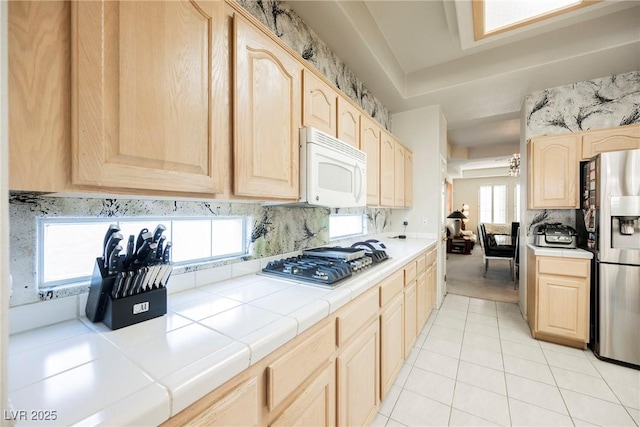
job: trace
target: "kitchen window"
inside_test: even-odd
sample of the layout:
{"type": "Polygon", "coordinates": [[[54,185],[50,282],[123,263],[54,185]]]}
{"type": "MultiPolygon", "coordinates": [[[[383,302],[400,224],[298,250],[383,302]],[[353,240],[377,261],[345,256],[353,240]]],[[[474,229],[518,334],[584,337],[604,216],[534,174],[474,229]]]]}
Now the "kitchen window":
{"type": "Polygon", "coordinates": [[[361,214],[332,214],[329,218],[329,238],[332,240],[353,236],[367,234],[367,227],[366,216],[361,214]]]}
{"type": "Polygon", "coordinates": [[[507,220],[507,190],[506,185],[486,185],[479,187],[478,203],[479,221],[482,223],[493,223],[506,224],[507,220]]]}
{"type": "Polygon", "coordinates": [[[137,236],[143,227],[153,231],[158,224],[163,224],[166,228],[164,235],[167,242],[172,242],[172,261],[177,265],[182,265],[244,255],[246,254],[246,217],[231,216],[229,217],[180,217],[164,218],[150,217],[93,219],[89,218],[42,218],[38,220],[38,254],[37,267],[39,288],[49,288],[89,280],[93,272],[96,257],[101,257],[104,236],[110,224],[118,224],[124,239],[120,244],[125,249],[129,235],[137,236]]]}

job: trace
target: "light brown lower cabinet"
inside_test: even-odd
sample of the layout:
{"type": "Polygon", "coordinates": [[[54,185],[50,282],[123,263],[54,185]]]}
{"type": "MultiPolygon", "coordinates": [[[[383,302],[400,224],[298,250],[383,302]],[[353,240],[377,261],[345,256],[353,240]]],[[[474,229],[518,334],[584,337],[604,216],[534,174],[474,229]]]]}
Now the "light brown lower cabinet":
{"type": "Polygon", "coordinates": [[[274,427],[305,426],[324,426],[326,427],[335,426],[335,367],[334,363],[329,363],[315,378],[297,397],[270,425],[274,427]]]}
{"type": "Polygon", "coordinates": [[[403,343],[404,321],[404,297],[401,292],[383,309],[380,316],[381,360],[381,399],[385,398],[402,366],[404,359],[404,347],[403,343]]]}
{"type": "Polygon", "coordinates": [[[590,259],[582,259],[540,256],[535,256],[534,251],[528,248],[527,259],[528,264],[527,291],[528,320],[531,331],[534,338],[580,348],[584,348],[589,341],[590,259]]]}
{"type": "Polygon", "coordinates": [[[374,419],[380,399],[378,391],[380,374],[379,363],[379,350],[380,334],[377,319],[363,330],[353,342],[344,348],[337,358],[337,368],[338,426],[355,426],[368,425],[374,419]]]}
{"type": "Polygon", "coordinates": [[[428,281],[430,264],[424,272],[425,264],[436,259],[422,254],[334,313],[260,361],[165,422],[162,426],[335,426],[354,426],[369,425],[375,416],[381,400],[387,395],[403,364],[406,353],[411,349],[416,337],[423,325],[417,322],[426,320],[433,301],[433,290],[428,281]],[[405,288],[404,279],[406,275],[410,280],[405,288]]]}
{"type": "Polygon", "coordinates": [[[414,280],[404,289],[404,358],[406,358],[416,342],[417,332],[417,291],[416,281],[414,280]]]}
{"type": "Polygon", "coordinates": [[[241,384],[213,404],[190,421],[186,425],[195,427],[222,426],[254,426],[258,425],[259,416],[258,413],[258,390],[257,379],[254,377],[241,384]]]}

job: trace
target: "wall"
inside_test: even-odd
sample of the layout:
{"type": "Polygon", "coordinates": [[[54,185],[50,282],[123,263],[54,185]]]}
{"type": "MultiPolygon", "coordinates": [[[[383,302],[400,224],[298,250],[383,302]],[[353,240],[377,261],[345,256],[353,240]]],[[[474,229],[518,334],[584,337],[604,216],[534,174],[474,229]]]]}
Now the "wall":
{"type": "MultiPolygon", "coordinates": [[[[13,294],[10,301],[11,307],[86,292],[87,288],[60,289],[54,292],[38,291],[36,283],[36,217],[53,216],[105,217],[150,215],[159,216],[186,215],[248,215],[251,220],[251,231],[249,241],[249,254],[242,260],[247,260],[285,253],[308,247],[328,244],[328,216],[333,210],[318,208],[267,207],[251,203],[227,203],[215,201],[188,202],[165,200],[138,200],[86,198],[52,198],[30,193],[11,193],[9,199],[11,255],[10,266],[14,279],[13,294]]],[[[255,1],[242,0],[238,2],[268,27],[279,37],[332,81],[385,128],[390,129],[390,118],[388,110],[367,89],[286,4],[279,1],[255,1]]],[[[386,209],[362,209],[338,210],[367,214],[369,232],[373,234],[388,231],[390,226],[390,211],[386,209]]],[[[191,268],[177,270],[175,274],[213,267],[240,260],[205,264],[191,268]]]]}
{"type": "MultiPolygon", "coordinates": [[[[399,140],[413,151],[414,191],[413,207],[409,209],[394,209],[391,214],[391,223],[393,231],[402,231],[402,221],[406,218],[409,222],[407,233],[425,233],[428,237],[437,239],[443,231],[444,219],[445,190],[444,183],[446,172],[446,152],[447,124],[440,107],[436,105],[392,115],[393,133],[399,140]]],[[[446,291],[444,276],[446,271],[445,264],[445,250],[439,250],[438,255],[438,270],[440,274],[438,280],[437,306],[439,306],[446,291]]]]}
{"type": "Polygon", "coordinates": [[[514,177],[503,176],[501,177],[463,178],[453,180],[453,198],[454,202],[453,207],[454,210],[461,210],[463,203],[469,205],[469,220],[466,224],[466,230],[470,230],[477,234],[478,218],[478,192],[481,185],[507,185],[507,224],[515,220],[515,186],[519,183],[519,179],[514,177]]]}
{"type": "MultiPolygon", "coordinates": [[[[523,129],[521,142],[522,166],[522,174],[526,178],[526,141],[531,137],[614,127],[636,123],[640,123],[640,70],[549,89],[528,94],[525,99],[523,109],[523,129]]],[[[532,210],[526,209],[523,229],[529,242],[533,241],[532,231],[536,224],[544,222],[562,222],[569,225],[575,225],[576,210],[532,210]]],[[[526,297],[525,286],[520,286],[520,305],[522,312],[526,311],[526,297]]],[[[526,259],[520,259],[520,278],[526,277],[526,259]]],[[[526,206],[526,190],[522,194],[522,205],[526,206]]]]}

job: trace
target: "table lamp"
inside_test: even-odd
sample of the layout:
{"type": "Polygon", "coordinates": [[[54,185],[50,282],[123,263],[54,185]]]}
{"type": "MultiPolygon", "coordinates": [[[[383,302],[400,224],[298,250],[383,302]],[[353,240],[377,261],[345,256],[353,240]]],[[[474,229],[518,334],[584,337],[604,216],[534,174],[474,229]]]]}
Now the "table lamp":
{"type": "Polygon", "coordinates": [[[446,218],[450,219],[455,219],[454,224],[455,234],[453,237],[457,236],[460,234],[461,226],[461,220],[466,218],[468,217],[458,210],[457,210],[453,212],[446,218]]]}

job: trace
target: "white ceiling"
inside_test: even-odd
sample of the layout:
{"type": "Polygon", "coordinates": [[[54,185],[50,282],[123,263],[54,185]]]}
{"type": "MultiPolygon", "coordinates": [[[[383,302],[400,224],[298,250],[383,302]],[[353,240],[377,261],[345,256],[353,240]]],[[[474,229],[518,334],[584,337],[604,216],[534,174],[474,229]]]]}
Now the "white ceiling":
{"type": "Polygon", "coordinates": [[[457,175],[462,169],[495,166],[497,160],[504,160],[519,149],[520,129],[520,112],[525,95],[538,90],[640,69],[640,1],[605,1],[534,25],[477,42],[473,40],[470,0],[393,0],[291,0],[287,2],[384,105],[393,113],[439,104],[448,122],[448,139],[451,146],[450,173],[457,175]]]}

